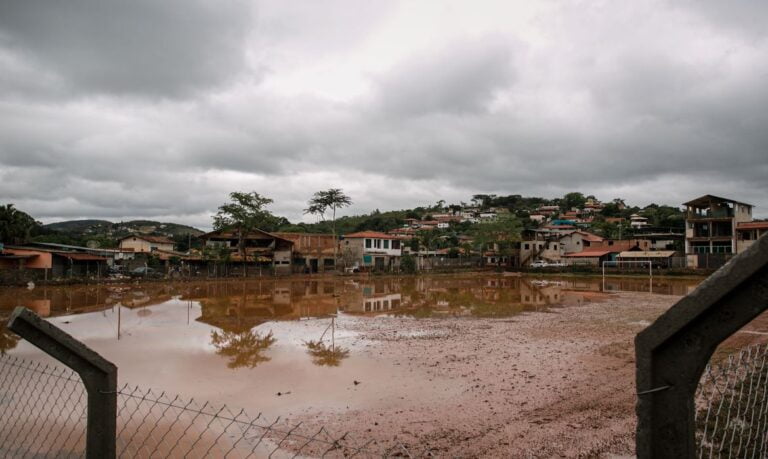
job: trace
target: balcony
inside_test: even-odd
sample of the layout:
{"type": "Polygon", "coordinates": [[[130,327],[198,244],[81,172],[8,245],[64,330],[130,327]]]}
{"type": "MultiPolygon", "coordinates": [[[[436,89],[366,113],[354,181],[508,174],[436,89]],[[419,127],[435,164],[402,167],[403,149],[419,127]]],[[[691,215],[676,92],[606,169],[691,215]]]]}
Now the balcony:
{"type": "Polygon", "coordinates": [[[717,209],[713,211],[708,209],[704,211],[686,211],[686,219],[689,220],[720,219],[729,219],[734,217],[732,209],[717,209]]]}

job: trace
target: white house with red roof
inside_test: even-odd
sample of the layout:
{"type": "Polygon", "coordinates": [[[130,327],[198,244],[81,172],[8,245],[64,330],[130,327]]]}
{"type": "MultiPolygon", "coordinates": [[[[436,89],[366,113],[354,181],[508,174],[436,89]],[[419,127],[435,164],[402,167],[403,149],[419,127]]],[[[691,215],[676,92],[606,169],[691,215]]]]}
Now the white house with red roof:
{"type": "Polygon", "coordinates": [[[400,238],[392,235],[374,231],[363,231],[344,235],[341,242],[342,259],[347,267],[355,267],[370,270],[388,271],[399,268],[400,260],[402,253],[402,242],[400,238]]]}

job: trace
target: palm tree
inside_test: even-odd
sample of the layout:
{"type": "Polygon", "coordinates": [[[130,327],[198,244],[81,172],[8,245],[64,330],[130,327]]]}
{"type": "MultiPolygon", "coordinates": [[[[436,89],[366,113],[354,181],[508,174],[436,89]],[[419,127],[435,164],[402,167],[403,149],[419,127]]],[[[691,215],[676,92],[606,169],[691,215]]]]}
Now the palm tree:
{"type": "Polygon", "coordinates": [[[336,267],[338,252],[338,246],[336,234],[336,227],[335,223],[336,217],[336,210],[340,208],[348,206],[352,204],[351,198],[345,194],[341,189],[332,189],[325,191],[319,191],[314,194],[313,198],[308,201],[308,208],[303,212],[319,215],[324,220],[326,211],[330,210],[332,213],[332,230],[334,241],[334,270],[336,267]]]}

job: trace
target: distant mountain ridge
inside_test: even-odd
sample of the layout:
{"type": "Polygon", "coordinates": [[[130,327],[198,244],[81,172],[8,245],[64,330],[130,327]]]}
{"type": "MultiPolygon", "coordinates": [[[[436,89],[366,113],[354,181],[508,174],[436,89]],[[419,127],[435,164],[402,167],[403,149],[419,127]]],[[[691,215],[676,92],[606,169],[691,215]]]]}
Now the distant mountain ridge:
{"type": "Polygon", "coordinates": [[[135,220],[115,223],[106,220],[90,219],[84,220],[74,220],[45,224],[42,228],[70,235],[86,236],[89,235],[105,235],[113,237],[120,237],[130,234],[158,234],[165,235],[170,237],[190,234],[197,237],[205,232],[190,226],[173,223],[148,220],[135,220]]]}

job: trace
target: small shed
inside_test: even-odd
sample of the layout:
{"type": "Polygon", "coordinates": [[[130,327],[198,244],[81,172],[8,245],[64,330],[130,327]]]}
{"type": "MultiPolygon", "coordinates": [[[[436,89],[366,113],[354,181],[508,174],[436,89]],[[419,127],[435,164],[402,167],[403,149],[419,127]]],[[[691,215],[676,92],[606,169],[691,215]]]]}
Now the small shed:
{"type": "Polygon", "coordinates": [[[672,264],[672,260],[676,253],[675,251],[661,250],[663,251],[628,251],[622,252],[617,256],[617,261],[647,261],[652,263],[656,267],[670,267],[672,264]]]}

